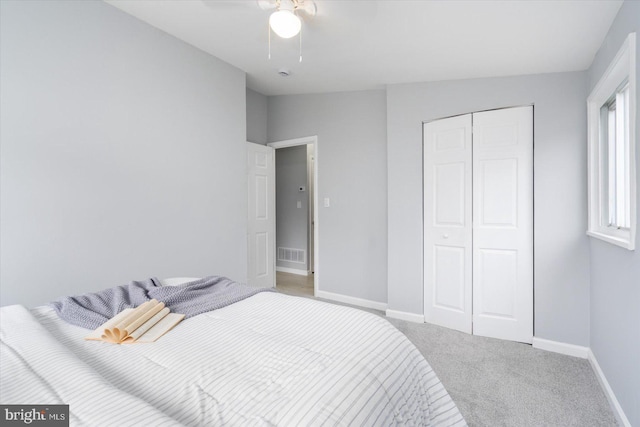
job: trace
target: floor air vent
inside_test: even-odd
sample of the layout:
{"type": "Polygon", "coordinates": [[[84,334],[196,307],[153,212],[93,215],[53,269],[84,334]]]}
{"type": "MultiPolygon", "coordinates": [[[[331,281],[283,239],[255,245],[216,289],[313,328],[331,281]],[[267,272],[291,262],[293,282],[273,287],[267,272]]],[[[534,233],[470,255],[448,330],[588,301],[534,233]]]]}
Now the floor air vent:
{"type": "Polygon", "coordinates": [[[305,250],[279,247],[278,250],[278,260],[298,263],[302,263],[302,264],[306,263],[306,257],[305,250]]]}

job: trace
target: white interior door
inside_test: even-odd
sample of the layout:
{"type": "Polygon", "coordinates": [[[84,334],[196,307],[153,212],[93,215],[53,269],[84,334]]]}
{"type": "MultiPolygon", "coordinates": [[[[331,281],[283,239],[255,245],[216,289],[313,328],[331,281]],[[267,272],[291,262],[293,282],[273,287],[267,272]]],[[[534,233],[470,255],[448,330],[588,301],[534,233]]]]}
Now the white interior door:
{"type": "Polygon", "coordinates": [[[490,111],[473,114],[473,319],[473,334],[530,343],[533,337],[533,106],[490,111]]]}
{"type": "Polygon", "coordinates": [[[468,114],[424,124],[424,247],[425,321],[469,333],[472,333],[472,116],[468,114]]]}
{"type": "Polygon", "coordinates": [[[252,286],[265,287],[275,287],[275,163],[274,148],[252,143],[247,143],[248,173],[248,276],[247,283],[252,286]]]}

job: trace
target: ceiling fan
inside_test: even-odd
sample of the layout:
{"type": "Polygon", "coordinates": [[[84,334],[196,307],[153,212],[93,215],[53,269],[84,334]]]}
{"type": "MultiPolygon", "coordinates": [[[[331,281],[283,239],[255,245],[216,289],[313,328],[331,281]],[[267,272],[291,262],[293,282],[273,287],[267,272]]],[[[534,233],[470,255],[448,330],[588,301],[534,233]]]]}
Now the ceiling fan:
{"type": "Polygon", "coordinates": [[[269,16],[269,52],[268,57],[271,58],[271,30],[280,37],[285,39],[293,37],[300,33],[300,51],[299,62],[302,62],[302,32],[301,34],[302,22],[300,16],[304,14],[309,17],[315,16],[317,9],[314,0],[257,0],[258,5],[262,10],[277,9],[269,16]]]}
{"type": "MultiPolygon", "coordinates": [[[[300,54],[299,61],[302,62],[302,19],[307,20],[317,15],[317,8],[314,0],[261,0],[249,1],[227,0],[201,0],[205,5],[211,8],[220,10],[232,8],[236,10],[241,6],[250,6],[251,8],[265,10],[274,10],[269,17],[268,45],[269,47],[268,58],[271,59],[271,31],[281,38],[288,39],[300,34],[299,43],[300,54]]],[[[243,10],[249,10],[247,7],[243,10]]]]}
{"type": "Polygon", "coordinates": [[[269,26],[276,34],[282,38],[290,38],[298,34],[301,30],[301,16],[312,17],[316,15],[317,9],[315,2],[312,0],[258,0],[257,2],[259,7],[264,10],[277,9],[270,15],[269,22],[269,26]]]}

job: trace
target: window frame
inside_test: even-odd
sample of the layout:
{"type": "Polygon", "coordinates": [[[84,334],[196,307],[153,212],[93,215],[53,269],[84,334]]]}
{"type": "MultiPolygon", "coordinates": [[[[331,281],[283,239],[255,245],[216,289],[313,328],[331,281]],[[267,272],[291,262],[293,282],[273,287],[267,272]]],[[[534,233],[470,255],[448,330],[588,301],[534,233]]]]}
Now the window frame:
{"type": "Polygon", "coordinates": [[[636,205],[636,120],[636,33],[630,33],[625,40],[611,63],[587,99],[588,143],[588,224],[587,235],[630,250],[634,250],[635,246],[637,222],[636,205]],[[625,80],[628,81],[629,89],[628,112],[629,116],[628,131],[628,162],[629,181],[627,191],[629,191],[629,207],[630,219],[629,228],[620,228],[609,225],[609,201],[607,189],[608,181],[604,175],[610,173],[603,163],[609,157],[603,151],[609,147],[601,142],[601,108],[610,101],[611,97],[615,95],[625,80]]]}

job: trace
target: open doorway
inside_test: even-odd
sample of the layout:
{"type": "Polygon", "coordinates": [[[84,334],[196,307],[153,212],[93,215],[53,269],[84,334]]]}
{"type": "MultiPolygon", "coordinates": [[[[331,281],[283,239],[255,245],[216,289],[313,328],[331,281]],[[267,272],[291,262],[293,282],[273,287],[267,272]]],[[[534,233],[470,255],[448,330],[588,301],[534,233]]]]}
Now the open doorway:
{"type": "Polygon", "coordinates": [[[317,290],[318,276],[318,263],[317,180],[317,137],[314,136],[266,144],[275,149],[276,177],[275,181],[276,227],[276,288],[285,293],[303,296],[314,296],[317,290]]]}

